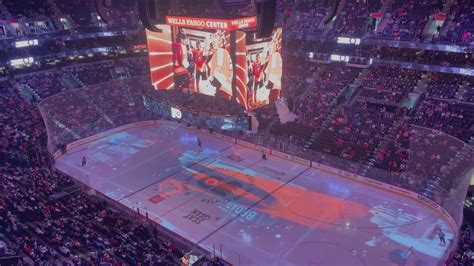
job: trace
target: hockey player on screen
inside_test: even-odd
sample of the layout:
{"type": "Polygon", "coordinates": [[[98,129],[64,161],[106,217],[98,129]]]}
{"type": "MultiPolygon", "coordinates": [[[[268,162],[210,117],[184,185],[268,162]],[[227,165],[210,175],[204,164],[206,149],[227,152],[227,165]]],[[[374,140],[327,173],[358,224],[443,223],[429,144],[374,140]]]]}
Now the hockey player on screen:
{"type": "Polygon", "coordinates": [[[188,71],[187,67],[189,67],[189,63],[187,59],[187,54],[186,49],[181,36],[177,36],[175,44],[174,42],[172,46],[173,58],[173,62],[175,82],[175,87],[179,89],[186,88],[189,86],[189,82],[188,71]]]}
{"type": "Polygon", "coordinates": [[[255,104],[257,101],[257,90],[263,86],[263,79],[264,67],[261,62],[260,59],[260,55],[257,55],[256,59],[252,65],[253,72],[254,76],[253,97],[253,103],[255,104]]]}
{"type": "Polygon", "coordinates": [[[281,89],[282,67],[282,58],[281,54],[277,51],[275,46],[273,46],[273,50],[269,56],[269,61],[265,70],[265,74],[268,78],[267,82],[265,86],[270,91],[269,98],[269,102],[274,102],[280,99],[281,95],[281,89]]]}
{"type": "Polygon", "coordinates": [[[265,81],[268,77],[266,77],[267,74],[265,70],[267,67],[270,56],[269,52],[262,52],[262,54],[266,54],[266,57],[263,61],[260,53],[257,55],[255,60],[252,64],[252,70],[254,83],[253,86],[252,97],[253,105],[256,106],[258,102],[263,100],[258,98],[259,92],[260,89],[264,87],[265,81]]]}
{"type": "Polygon", "coordinates": [[[201,79],[207,79],[206,61],[206,57],[204,55],[204,51],[202,50],[200,42],[197,42],[196,46],[197,47],[193,49],[192,55],[193,53],[193,59],[195,66],[196,73],[195,78],[195,84],[196,92],[200,93],[200,83],[201,79]]]}
{"type": "Polygon", "coordinates": [[[216,92],[215,96],[221,98],[228,100],[231,100],[232,94],[232,85],[233,69],[231,56],[225,47],[225,37],[223,36],[220,41],[220,45],[214,51],[211,59],[209,63],[210,69],[210,78],[209,78],[211,85],[216,88],[216,92]]]}

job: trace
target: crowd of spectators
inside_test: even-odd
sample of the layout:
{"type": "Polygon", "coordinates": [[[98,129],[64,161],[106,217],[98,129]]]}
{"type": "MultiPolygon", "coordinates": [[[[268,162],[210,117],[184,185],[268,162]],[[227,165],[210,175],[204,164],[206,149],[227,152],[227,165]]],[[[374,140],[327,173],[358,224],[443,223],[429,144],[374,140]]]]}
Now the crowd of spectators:
{"type": "Polygon", "coordinates": [[[451,260],[447,262],[447,266],[469,266],[474,264],[474,252],[472,248],[472,234],[473,236],[472,228],[473,224],[471,220],[470,224],[469,222],[464,222],[460,230],[458,248],[454,253],[451,260]]]}
{"type": "Polygon", "coordinates": [[[427,88],[427,95],[432,98],[449,99],[454,99],[458,92],[460,88],[464,83],[465,79],[462,76],[453,74],[433,73],[430,75],[430,79],[427,88]]]}
{"type": "Polygon", "coordinates": [[[60,12],[70,16],[75,25],[75,29],[79,31],[88,30],[92,28],[98,29],[98,24],[93,20],[92,15],[94,10],[95,4],[94,6],[94,1],[90,0],[72,0],[72,1],[54,0],[60,12]]]}
{"type": "MultiPolygon", "coordinates": [[[[330,24],[329,35],[361,37],[374,31],[376,25],[383,28],[377,30],[378,34],[370,34],[379,38],[384,38],[408,41],[423,41],[428,36],[423,36],[425,28],[437,15],[441,14],[446,4],[450,6],[443,26],[438,27],[434,38],[434,42],[469,44],[473,41],[474,26],[473,3],[468,0],[457,0],[451,4],[446,1],[437,0],[409,1],[400,0],[388,1],[388,5],[383,1],[374,0],[358,1],[344,1],[338,8],[334,22],[330,24]],[[381,9],[385,3],[387,8],[381,9]],[[379,23],[383,20],[387,21],[383,23],[379,23]]],[[[296,33],[313,35],[323,32],[322,21],[332,13],[333,6],[328,6],[321,2],[280,0],[278,5],[280,25],[285,25],[291,33],[296,33]]]]}
{"type": "Polygon", "coordinates": [[[472,127],[474,119],[474,106],[471,104],[459,102],[452,100],[446,100],[429,98],[422,101],[413,116],[412,121],[415,124],[425,127],[441,131],[460,139],[467,141],[472,137],[472,127]]]}
{"type": "Polygon", "coordinates": [[[113,64],[113,61],[103,61],[99,63],[74,65],[64,69],[65,73],[70,75],[81,81],[85,86],[95,84],[98,82],[96,81],[108,82],[112,80],[112,74],[111,72],[113,64]]]}
{"type": "Polygon", "coordinates": [[[331,30],[331,34],[338,36],[353,36],[360,37],[364,35],[368,30],[371,23],[370,14],[378,10],[381,6],[381,2],[372,0],[364,1],[357,1],[353,0],[351,1],[347,1],[345,5],[337,16],[337,18],[331,30]]]}
{"type": "MultiPolygon", "coordinates": [[[[442,134],[433,134],[428,130],[411,125],[405,120],[395,136],[382,150],[377,153],[377,167],[383,168],[399,175],[403,173],[409,172],[419,177],[431,177],[440,174],[441,170],[444,166],[444,162],[455,156],[458,151],[463,148],[463,143],[442,134]]],[[[409,188],[412,187],[423,188],[427,184],[416,184],[413,182],[426,182],[430,178],[420,179],[410,179],[410,175],[403,175],[406,179],[400,178],[398,181],[401,187],[409,188]]],[[[442,184],[441,188],[451,187],[450,185],[442,184]]]]}
{"type": "MultiPolygon", "coordinates": [[[[97,196],[91,195],[77,185],[71,178],[51,170],[46,152],[46,129],[37,106],[26,102],[10,80],[2,80],[0,84],[3,93],[0,98],[2,132],[0,140],[0,170],[2,174],[0,178],[0,256],[13,255],[14,264],[19,263],[49,265],[53,264],[78,265],[118,264],[139,265],[175,265],[180,263],[180,259],[186,252],[185,248],[159,234],[157,230],[141,220],[123,213],[97,196]]],[[[84,90],[56,91],[41,107],[46,109],[47,124],[53,132],[59,136],[61,141],[73,141],[76,134],[82,137],[97,133],[92,130],[100,131],[128,123],[149,119],[151,115],[142,105],[142,91],[134,88],[146,86],[148,78],[143,77],[130,80],[120,80],[90,87],[84,90]],[[65,127],[59,125],[65,125],[75,132],[70,139],[65,127]],[[95,108],[84,108],[84,106],[95,106],[95,108]]],[[[18,78],[19,83],[23,80],[37,89],[47,86],[55,86],[51,83],[58,73],[43,72],[32,75],[30,79],[18,78]],[[42,87],[40,81],[44,82],[42,87]]],[[[95,83],[102,83],[99,76],[95,83]]],[[[81,72],[83,76],[89,73],[81,72]]]]}
{"type": "Polygon", "coordinates": [[[99,32],[105,29],[115,31],[133,29],[137,29],[139,25],[138,20],[138,11],[136,4],[136,0],[122,1],[104,1],[103,8],[100,12],[97,7],[94,0],[54,0],[45,2],[31,1],[33,0],[24,1],[4,0],[0,5],[3,5],[3,12],[7,12],[0,19],[14,19],[14,24],[7,23],[1,29],[5,31],[3,35],[18,36],[44,34],[56,34],[63,31],[74,31],[83,33],[94,32],[99,32]],[[102,13],[105,16],[106,22],[97,16],[102,13]]]}
{"type": "MultiPolygon", "coordinates": [[[[143,76],[149,73],[147,58],[133,58],[125,60],[111,60],[89,64],[75,64],[58,69],[16,76],[0,82],[0,103],[2,131],[0,144],[1,171],[7,175],[1,177],[0,212],[0,232],[8,238],[0,243],[0,251],[25,255],[35,262],[48,262],[66,260],[82,260],[97,264],[101,262],[134,264],[143,263],[174,263],[184,252],[124,214],[119,214],[102,201],[81,191],[68,194],[63,202],[49,202],[51,196],[74,185],[71,179],[49,169],[43,153],[46,145],[46,131],[35,103],[26,101],[21,88],[29,87],[43,99],[50,97],[42,106],[48,115],[46,123],[51,135],[53,151],[73,141],[128,123],[150,118],[152,114],[143,108],[142,88],[165,102],[201,112],[220,114],[243,115],[241,105],[200,94],[190,94],[177,91],[152,91],[147,77],[128,80],[116,79],[125,76],[143,76]],[[72,77],[88,88],[79,90],[67,89],[64,83],[65,77],[72,77]]],[[[414,190],[441,203],[446,191],[430,191],[434,183],[437,188],[450,188],[453,184],[437,176],[473,137],[474,99],[473,80],[464,76],[406,69],[402,67],[371,65],[366,70],[341,64],[329,64],[329,50],[364,57],[375,57],[386,60],[445,66],[472,67],[472,54],[362,45],[348,48],[318,41],[297,41],[285,39],[284,89],[282,93],[297,118],[295,122],[281,124],[275,107],[271,105],[256,111],[260,126],[258,136],[274,144],[288,142],[318,153],[366,166],[384,170],[396,177],[391,183],[414,190]],[[418,99],[410,109],[401,105],[415,90],[421,79],[426,82],[426,90],[420,90],[418,99]],[[316,63],[293,55],[298,52],[313,52],[316,63]],[[435,134],[423,134],[418,126],[434,130],[435,134]],[[463,143],[447,137],[440,132],[459,138],[463,143]]],[[[422,33],[430,16],[441,10],[441,1],[406,1],[396,0],[382,38],[417,41],[423,40],[422,33]]],[[[318,34],[322,21],[333,9],[315,1],[281,1],[278,10],[289,32],[307,34],[318,34]]],[[[330,30],[329,35],[362,36],[371,28],[371,13],[379,11],[382,5],[380,1],[352,1],[345,1],[330,30]]],[[[472,43],[472,4],[464,0],[457,0],[447,14],[453,18],[445,37],[456,43],[472,43]]],[[[91,14],[94,9],[93,1],[54,1],[60,13],[70,14],[78,30],[97,30],[98,25],[91,14]]],[[[127,41],[125,36],[60,42],[55,45],[61,50],[97,47],[127,41]]],[[[108,26],[120,29],[133,25],[123,16],[134,6],[131,2],[108,12],[114,21],[108,26]]],[[[196,5],[196,9],[188,10],[188,15],[211,14],[223,16],[229,10],[237,14],[245,14],[251,10],[246,8],[219,10],[196,5]]],[[[452,262],[469,264],[468,232],[463,228],[461,242],[452,262]]],[[[50,9],[50,1],[22,10],[24,16],[42,16],[58,11],[50,9]]],[[[4,1],[9,10],[16,16],[19,12],[4,1]]]]}
{"type": "Polygon", "coordinates": [[[122,65],[126,67],[130,76],[135,77],[149,75],[149,65],[148,58],[144,57],[136,57],[138,58],[133,58],[120,60],[119,66],[120,65],[122,65]]]}
{"type": "Polygon", "coordinates": [[[407,96],[407,94],[413,91],[421,76],[422,72],[415,70],[405,69],[397,67],[373,67],[368,73],[364,79],[360,91],[360,96],[373,99],[385,101],[391,103],[398,103],[407,96]]]}
{"type": "Polygon", "coordinates": [[[305,94],[295,99],[296,104],[294,112],[298,115],[298,121],[303,124],[316,128],[320,127],[323,122],[329,117],[336,106],[337,102],[337,98],[346,87],[356,78],[359,73],[357,69],[338,67],[329,67],[320,71],[322,75],[318,75],[307,90],[305,94]]]}
{"type": "Polygon", "coordinates": [[[31,0],[20,1],[10,0],[3,0],[2,2],[7,8],[10,13],[17,17],[33,18],[38,17],[52,17],[53,13],[51,6],[47,2],[31,0]]]}
{"type": "Polygon", "coordinates": [[[40,107],[44,115],[51,139],[51,149],[58,150],[62,145],[66,145],[76,140],[97,134],[106,130],[111,129],[127,124],[144,120],[152,115],[143,107],[142,92],[140,88],[146,87],[148,79],[144,77],[127,80],[120,80],[87,87],[88,88],[67,91],[63,93],[57,94],[41,103],[40,107]]]}
{"type": "MultiPolygon", "coordinates": [[[[466,52],[446,52],[431,50],[423,50],[412,48],[405,48],[374,45],[362,44],[358,46],[336,45],[331,46],[327,45],[323,46],[319,45],[313,50],[317,50],[323,53],[334,53],[351,56],[357,56],[369,58],[376,58],[389,61],[394,61],[433,65],[448,67],[471,67],[473,64],[473,57],[472,53],[466,52]]],[[[309,42],[305,45],[309,47],[314,46],[314,42],[309,42]]]]}
{"type": "Polygon", "coordinates": [[[474,41],[474,5],[472,1],[466,0],[455,0],[448,15],[453,19],[449,26],[451,26],[448,30],[446,35],[439,38],[439,39],[453,43],[470,44],[474,41]]]}
{"type": "Polygon", "coordinates": [[[422,72],[420,71],[395,67],[373,67],[364,79],[363,86],[381,91],[387,91],[405,94],[413,91],[421,76],[422,72]]]}
{"type": "Polygon", "coordinates": [[[470,103],[474,103],[474,91],[473,86],[474,88],[474,82],[470,82],[469,85],[468,89],[463,96],[462,100],[470,103]]]}
{"type": "Polygon", "coordinates": [[[62,84],[62,74],[58,71],[53,70],[49,71],[39,72],[33,74],[18,76],[16,79],[16,81],[20,87],[27,86],[34,88],[36,93],[38,93],[41,99],[44,99],[65,90],[65,88],[62,84]]]}
{"type": "MultiPolygon", "coordinates": [[[[320,24],[324,21],[323,20],[330,11],[330,7],[326,6],[322,1],[301,1],[297,4],[294,4],[285,8],[287,9],[282,13],[286,17],[282,18],[286,21],[284,23],[289,31],[293,33],[306,34],[314,34],[318,32],[320,24]]],[[[289,0],[288,3],[281,4],[282,6],[289,5],[289,0]]]]}
{"type": "Polygon", "coordinates": [[[113,209],[104,201],[87,195],[85,191],[74,191],[62,196],[59,200],[52,200],[54,196],[75,185],[70,178],[57,173],[52,173],[39,162],[31,162],[25,167],[7,163],[1,167],[3,175],[0,187],[1,193],[0,200],[1,224],[0,229],[13,244],[18,247],[16,252],[27,256],[36,263],[51,264],[67,261],[84,265],[107,263],[123,263],[134,265],[140,263],[151,264],[155,263],[172,264],[177,264],[184,253],[179,247],[160,237],[157,233],[150,230],[142,223],[113,209]]]}
{"type": "Polygon", "coordinates": [[[137,2],[136,0],[131,1],[129,0],[121,0],[119,1],[111,2],[113,5],[106,6],[108,15],[110,20],[108,23],[108,30],[113,30],[136,29],[138,25],[138,20],[139,16],[138,13],[138,9],[136,8],[137,2]]]}
{"type": "Polygon", "coordinates": [[[374,150],[389,131],[397,118],[396,113],[385,106],[374,104],[358,102],[349,108],[343,108],[336,112],[335,116],[331,119],[326,127],[321,129],[319,134],[312,146],[315,150],[356,162],[365,163],[374,150]]]}
{"type": "Polygon", "coordinates": [[[429,20],[430,16],[442,10],[443,5],[443,1],[433,1],[429,0],[413,1],[396,0],[394,4],[394,10],[392,10],[390,19],[387,26],[384,29],[381,35],[399,40],[405,40],[418,41],[423,40],[423,32],[425,27],[429,20]]]}
{"type": "Polygon", "coordinates": [[[169,105],[182,107],[193,112],[198,112],[214,114],[240,116],[244,115],[244,108],[239,104],[235,102],[229,102],[228,100],[216,97],[198,93],[192,94],[188,92],[184,92],[179,90],[159,90],[149,89],[147,93],[154,99],[158,101],[162,101],[169,105]]]}

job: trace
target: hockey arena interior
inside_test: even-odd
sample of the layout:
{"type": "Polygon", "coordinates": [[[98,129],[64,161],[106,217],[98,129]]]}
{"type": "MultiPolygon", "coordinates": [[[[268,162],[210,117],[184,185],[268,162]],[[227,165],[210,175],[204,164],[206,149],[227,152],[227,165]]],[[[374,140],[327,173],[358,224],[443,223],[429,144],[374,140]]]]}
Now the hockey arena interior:
{"type": "Polygon", "coordinates": [[[474,2],[470,0],[0,0],[0,126],[0,265],[185,265],[208,266],[246,265],[389,266],[474,266],[474,2]]]}

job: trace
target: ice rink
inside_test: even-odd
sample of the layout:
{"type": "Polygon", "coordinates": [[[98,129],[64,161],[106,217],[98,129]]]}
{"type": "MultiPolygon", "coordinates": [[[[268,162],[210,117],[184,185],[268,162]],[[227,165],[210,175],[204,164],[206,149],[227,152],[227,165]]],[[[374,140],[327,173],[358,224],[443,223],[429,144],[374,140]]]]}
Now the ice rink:
{"type": "Polygon", "coordinates": [[[208,134],[185,128],[176,124],[137,127],[109,134],[100,139],[73,148],[59,158],[55,164],[58,169],[86,183],[91,187],[128,207],[148,212],[150,219],[211,252],[215,249],[217,254],[235,265],[392,265],[438,265],[449,247],[441,245],[436,233],[440,227],[445,232],[448,246],[454,232],[435,211],[401,195],[377,189],[373,187],[273,156],[263,161],[260,151],[226,141],[208,134]],[[87,159],[86,165],[81,168],[81,159],[84,155],[87,159]],[[197,144],[198,137],[202,143],[202,149],[197,144]],[[407,252],[411,246],[414,252],[407,252]]]}

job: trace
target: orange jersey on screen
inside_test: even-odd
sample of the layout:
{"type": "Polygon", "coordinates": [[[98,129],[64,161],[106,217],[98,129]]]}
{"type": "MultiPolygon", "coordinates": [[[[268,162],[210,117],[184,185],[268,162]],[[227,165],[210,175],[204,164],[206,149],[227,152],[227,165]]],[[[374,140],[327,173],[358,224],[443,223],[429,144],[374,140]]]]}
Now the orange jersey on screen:
{"type": "Polygon", "coordinates": [[[175,74],[182,75],[180,74],[185,74],[188,72],[184,65],[184,56],[183,47],[182,43],[178,43],[173,43],[172,47],[173,57],[173,62],[174,70],[175,74]]]}
{"type": "Polygon", "coordinates": [[[203,50],[199,49],[194,49],[193,52],[193,59],[196,65],[196,70],[200,72],[202,72],[204,69],[206,59],[205,59],[204,55],[203,50]]]}
{"type": "Polygon", "coordinates": [[[255,80],[256,82],[260,82],[262,78],[263,68],[262,64],[261,66],[260,60],[259,62],[258,60],[253,63],[253,69],[255,76],[255,80]]]}

